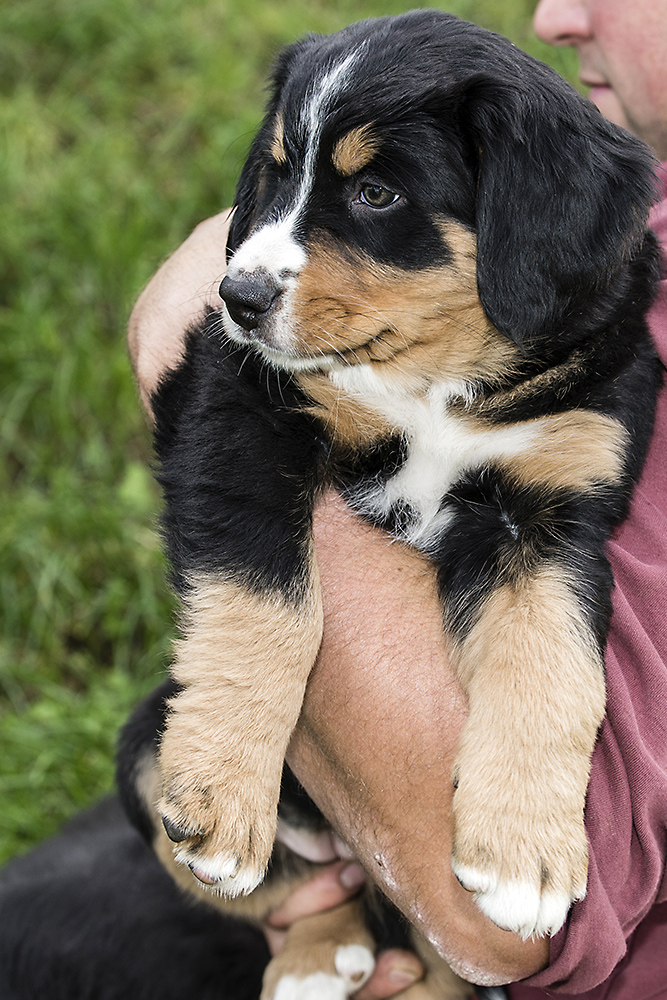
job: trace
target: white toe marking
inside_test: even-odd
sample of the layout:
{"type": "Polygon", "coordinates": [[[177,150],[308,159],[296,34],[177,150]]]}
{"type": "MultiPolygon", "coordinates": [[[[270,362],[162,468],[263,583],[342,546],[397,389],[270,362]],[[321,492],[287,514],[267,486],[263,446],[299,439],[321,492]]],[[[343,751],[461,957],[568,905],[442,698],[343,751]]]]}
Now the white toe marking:
{"type": "Polygon", "coordinates": [[[345,1000],[352,993],[357,991],[370,977],[375,966],[375,959],[369,949],[361,945],[340,946],[336,952],[334,961],[338,976],[320,972],[301,978],[291,975],[282,976],[277,985],[272,1000],[345,1000]]]}
{"type": "Polygon", "coordinates": [[[538,919],[534,933],[538,936],[556,934],[565,921],[572,902],[569,895],[563,891],[544,891],[541,897],[538,919]]]}
{"type": "Polygon", "coordinates": [[[495,874],[459,864],[453,864],[453,870],[465,888],[475,893],[476,902],[484,914],[501,928],[515,932],[525,939],[555,934],[565,922],[572,900],[567,892],[548,890],[543,892],[533,883],[517,880],[499,881],[495,874]]]}
{"type": "Polygon", "coordinates": [[[535,931],[539,911],[540,893],[536,887],[527,882],[511,881],[509,882],[500,882],[494,889],[476,894],[476,900],[481,910],[499,927],[519,933],[524,938],[530,937],[535,931]]]}
{"type": "Polygon", "coordinates": [[[301,979],[291,975],[285,976],[280,979],[275,990],[272,1000],[346,1000],[348,993],[345,982],[341,978],[324,973],[316,973],[301,979]]]}
{"type": "Polygon", "coordinates": [[[210,858],[203,858],[183,848],[175,852],[176,861],[184,865],[192,866],[194,875],[213,889],[225,895],[234,897],[250,893],[260,884],[264,876],[264,871],[258,871],[254,868],[241,866],[238,857],[234,855],[220,855],[210,858]]]}
{"type": "Polygon", "coordinates": [[[491,892],[496,889],[498,882],[497,876],[492,872],[483,871],[476,868],[452,861],[452,866],[454,873],[463,886],[470,891],[478,892],[482,893],[491,892]]]}
{"type": "Polygon", "coordinates": [[[348,983],[350,988],[355,990],[359,988],[370,978],[375,966],[375,958],[369,949],[364,946],[355,944],[339,947],[336,952],[334,961],[335,967],[340,976],[348,983]]]}

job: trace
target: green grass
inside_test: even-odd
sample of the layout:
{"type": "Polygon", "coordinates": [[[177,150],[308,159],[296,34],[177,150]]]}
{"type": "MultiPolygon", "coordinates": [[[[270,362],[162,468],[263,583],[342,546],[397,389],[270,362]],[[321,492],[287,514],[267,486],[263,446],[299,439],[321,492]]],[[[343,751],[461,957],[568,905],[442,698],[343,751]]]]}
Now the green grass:
{"type": "MultiPolygon", "coordinates": [[[[135,701],[156,683],[165,668],[173,627],[173,602],[163,582],[164,569],[155,524],[159,501],[149,470],[150,446],[125,349],[125,325],[133,300],[157,266],[199,220],[229,204],[246,147],[261,114],[264,76],[278,47],[307,31],[332,31],[360,17],[399,12],[411,6],[394,0],[337,0],[5,0],[0,7],[0,693],[0,862],[52,832],[72,813],[111,787],[115,733],[135,701]]],[[[572,77],[573,59],[536,44],[529,31],[531,4],[521,0],[452,0],[448,10],[502,32],[572,77]]]]}

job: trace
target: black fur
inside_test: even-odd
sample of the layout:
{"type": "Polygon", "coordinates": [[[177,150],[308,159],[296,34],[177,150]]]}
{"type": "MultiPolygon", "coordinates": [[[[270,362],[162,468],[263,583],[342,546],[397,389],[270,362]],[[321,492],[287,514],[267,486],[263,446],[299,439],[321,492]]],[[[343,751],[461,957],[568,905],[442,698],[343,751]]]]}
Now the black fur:
{"type": "Polygon", "coordinates": [[[251,356],[240,356],[237,348],[211,334],[216,322],[212,314],[205,327],[191,335],[186,360],[177,373],[165,382],[153,402],[156,419],[155,447],[160,460],[160,478],[167,500],[164,524],[177,581],[182,587],[187,571],[227,569],[251,588],[282,588],[295,597],[302,584],[302,567],[312,511],[312,499],[323,450],[314,423],[299,412],[305,398],[298,388],[251,356]],[[181,489],[186,482],[193,488],[181,489]]]}
{"type": "MultiPolygon", "coordinates": [[[[436,208],[469,225],[476,232],[479,251],[478,277],[481,300],[494,325],[515,340],[545,348],[567,322],[567,346],[587,335],[599,307],[597,294],[603,287],[627,302],[624,265],[642,244],[646,208],[655,199],[654,160],[644,143],[610,123],[548,67],[535,61],[502,37],[438,11],[427,10],[356,24],[330,37],[313,36],[287,50],[276,68],[273,93],[265,122],[256,139],[238,187],[229,245],[230,255],[260,219],[280,186],[288,194],[283,177],[275,176],[257,202],[259,169],[266,165],[266,139],[280,97],[295,117],[317,68],[364,41],[369,52],[354,80],[355,99],[332,115],[337,133],[372,120],[395,136],[390,161],[376,161],[383,179],[412,192],[411,239],[407,243],[395,213],[388,221],[381,243],[370,231],[353,230],[331,195],[330,177],[324,177],[305,227],[330,229],[344,241],[368,249],[373,256],[407,268],[442,262],[447,253],[433,229],[431,213],[436,208]]],[[[322,143],[324,153],[330,148],[325,127],[322,143]]],[[[301,150],[288,150],[296,160],[301,150]]]]}
{"type": "MultiPolygon", "coordinates": [[[[310,37],[286,50],[276,65],[268,110],[239,181],[228,249],[230,259],[249,234],[278,215],[294,195],[304,151],[298,116],[318,72],[361,45],[365,54],[350,67],[350,86],[332,101],[320,133],[314,183],[294,234],[305,251],[321,238],[352,268],[367,260],[415,275],[450,264],[455,255],[439,223],[446,217],[476,236],[478,294],[487,318],[519,351],[516,364],[497,380],[476,380],[474,397],[451,405],[493,427],[580,409],[611,417],[627,431],[620,478],[585,490],[522,484],[494,463],[464,471],[441,501],[453,513],[445,534],[428,550],[437,568],[445,625],[458,640],[465,638],[492,590],[548,564],[566,567],[583,617],[603,651],[610,613],[611,572],[604,551],[611,530],[623,519],[650,440],[653,406],[662,374],[644,321],[659,275],[658,247],[645,222],[654,194],[653,159],[643,143],[608,122],[556,75],[503,39],[438,11],[421,11],[352,26],[331,37],[310,37]],[[338,138],[370,121],[384,139],[360,181],[404,194],[387,213],[368,212],[354,195],[360,178],[338,176],[331,159],[338,138]],[[279,106],[284,118],[283,161],[269,154],[279,106]]],[[[192,575],[201,572],[233,580],[256,594],[278,593],[297,609],[307,593],[312,512],[319,490],[332,483],[355,505],[367,484],[386,482],[406,460],[407,442],[388,432],[362,448],[333,440],[329,425],[314,416],[298,378],[261,360],[259,345],[239,346],[222,333],[218,314],[212,312],[188,336],[185,360],[163,381],[153,399],[159,475],[167,499],[164,526],[176,587],[187,600],[192,575]]],[[[0,997],[15,1000],[217,997],[256,997],[267,951],[256,931],[182,899],[114,802],[104,804],[42,848],[9,866],[0,878],[0,997]]],[[[154,754],[168,721],[164,700],[179,693],[171,681],[140,708],[124,732],[118,775],[123,804],[146,842],[154,838],[154,819],[136,784],[137,763],[145,751],[154,754]]],[[[281,816],[290,824],[320,829],[325,821],[286,769],[282,778],[281,816]]],[[[402,500],[376,522],[400,536],[415,514],[402,500]]],[[[280,878],[300,861],[278,848],[268,878],[280,878]]],[[[385,913],[381,921],[388,943],[405,943],[405,926],[385,913]]]]}
{"type": "MultiPolygon", "coordinates": [[[[168,712],[168,703],[176,692],[176,685],[168,678],[137,706],[121,731],[118,742],[116,777],[119,799],[129,820],[149,846],[153,845],[159,823],[155,813],[154,804],[147,801],[137,782],[147,752],[155,757],[168,712]]],[[[282,778],[279,811],[280,818],[294,830],[320,831],[330,829],[327,821],[286,764],[282,778]]],[[[367,922],[375,937],[378,948],[411,947],[409,928],[405,919],[385,898],[369,892],[364,901],[367,922]]],[[[307,867],[316,873],[319,865],[307,863],[281,844],[276,846],[264,885],[307,867]]]]}
{"type": "Polygon", "coordinates": [[[438,582],[449,612],[447,624],[454,634],[464,637],[474,623],[482,603],[495,586],[519,581],[547,562],[561,564],[578,584],[578,598],[593,633],[603,649],[611,612],[610,594],[612,579],[608,562],[603,553],[604,542],[620,516],[618,491],[600,488],[593,501],[572,491],[546,491],[540,487],[519,487],[496,470],[484,470],[463,478],[451,492],[449,499],[456,513],[441,552],[433,553],[439,567],[438,582]]]}
{"type": "MultiPolygon", "coordinates": [[[[140,835],[129,822],[116,798],[111,798],[78,817],[57,836],[0,871],[0,996],[4,1000],[184,1000],[187,996],[201,1000],[257,1000],[268,953],[261,931],[189,899],[176,887],[140,835]]],[[[126,782],[133,770],[129,758],[122,787],[126,800],[134,794],[126,782]]]]}
{"type": "MultiPolygon", "coordinates": [[[[57,835],[5,867],[0,874],[0,998],[8,1000],[258,1000],[269,953],[260,930],[248,923],[186,896],[163,869],[149,847],[155,834],[149,806],[135,783],[143,753],[157,748],[167,712],[167,699],[174,694],[173,682],[167,680],[137,707],[120,734],[117,767],[118,796],[110,797],[75,818],[57,835]]],[[[366,909],[368,923],[380,948],[409,946],[409,931],[401,915],[376,899],[366,909]]],[[[280,815],[295,825],[323,826],[324,819],[290,772],[285,773],[280,815]]],[[[504,992],[477,990],[481,1000],[502,1000],[504,992]]]]}

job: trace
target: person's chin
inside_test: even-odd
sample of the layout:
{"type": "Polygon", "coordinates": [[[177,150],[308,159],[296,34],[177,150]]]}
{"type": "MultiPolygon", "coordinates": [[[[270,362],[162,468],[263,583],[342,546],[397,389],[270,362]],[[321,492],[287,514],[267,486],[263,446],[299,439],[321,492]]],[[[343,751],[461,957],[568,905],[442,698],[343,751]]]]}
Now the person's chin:
{"type": "Polygon", "coordinates": [[[604,84],[592,86],[588,95],[589,99],[595,104],[603,115],[612,122],[629,130],[630,126],[626,115],[614,91],[611,86],[604,84]]]}

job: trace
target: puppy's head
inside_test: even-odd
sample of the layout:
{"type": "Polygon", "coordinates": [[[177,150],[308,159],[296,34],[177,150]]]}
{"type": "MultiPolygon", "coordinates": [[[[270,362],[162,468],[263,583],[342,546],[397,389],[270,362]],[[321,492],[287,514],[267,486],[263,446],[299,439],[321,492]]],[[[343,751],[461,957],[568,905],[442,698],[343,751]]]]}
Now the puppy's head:
{"type": "Polygon", "coordinates": [[[581,312],[640,246],[653,193],[651,156],[640,142],[607,122],[553,72],[499,37],[438,11],[423,11],[362,23],[328,37],[311,37],[285,51],[277,65],[269,108],[240,179],[228,248],[228,272],[221,288],[229,337],[253,345],[270,361],[293,370],[342,370],[362,364],[454,379],[494,377],[514,359],[554,338],[566,339],[566,316],[581,312]]]}

